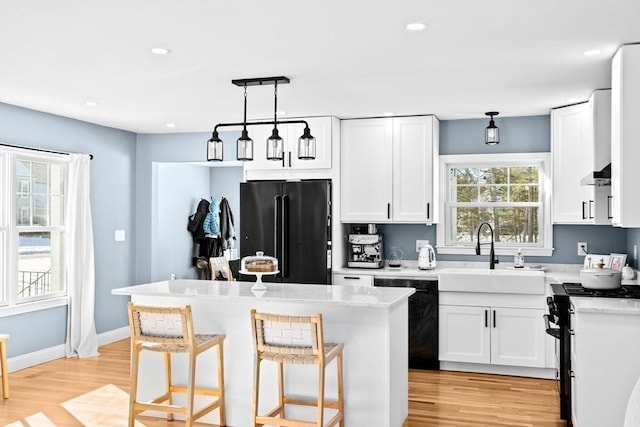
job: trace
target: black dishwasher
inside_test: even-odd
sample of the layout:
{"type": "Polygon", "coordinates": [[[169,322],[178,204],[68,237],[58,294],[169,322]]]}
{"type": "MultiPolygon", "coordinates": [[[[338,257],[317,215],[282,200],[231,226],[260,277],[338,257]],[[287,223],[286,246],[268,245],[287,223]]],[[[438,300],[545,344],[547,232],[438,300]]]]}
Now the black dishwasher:
{"type": "Polygon", "coordinates": [[[434,279],[427,280],[423,279],[398,279],[374,278],[374,286],[387,287],[411,287],[416,289],[415,293],[409,297],[408,331],[409,335],[409,369],[420,369],[439,370],[438,349],[438,281],[434,279]]]}

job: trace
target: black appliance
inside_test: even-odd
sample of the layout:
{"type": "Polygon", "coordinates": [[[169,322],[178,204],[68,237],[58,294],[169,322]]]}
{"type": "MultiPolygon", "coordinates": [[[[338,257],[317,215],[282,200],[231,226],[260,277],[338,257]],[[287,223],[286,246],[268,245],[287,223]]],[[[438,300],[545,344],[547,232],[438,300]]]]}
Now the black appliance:
{"type": "Polygon", "coordinates": [[[439,370],[438,325],[439,312],[438,281],[434,279],[427,280],[411,279],[396,279],[374,278],[374,286],[387,287],[411,287],[416,289],[415,293],[409,297],[408,332],[409,352],[409,368],[418,369],[439,370]]]}
{"type": "MultiPolygon", "coordinates": [[[[307,181],[252,181],[240,184],[240,257],[254,255],[258,250],[278,259],[279,274],[273,276],[264,275],[263,282],[277,282],[311,284],[331,284],[331,182],[327,180],[309,180],[307,181]]],[[[251,276],[242,274],[242,280],[256,280],[251,276]]]]}
{"type": "Polygon", "coordinates": [[[543,316],[545,321],[547,333],[559,340],[557,351],[559,371],[560,395],[560,414],[562,419],[566,421],[568,427],[572,427],[571,410],[571,378],[572,374],[571,361],[571,308],[570,297],[577,297],[628,298],[640,299],[640,287],[624,285],[617,289],[609,290],[597,290],[585,288],[579,283],[551,284],[553,296],[547,298],[548,313],[543,316]],[[558,327],[551,327],[552,323],[558,327]]]}

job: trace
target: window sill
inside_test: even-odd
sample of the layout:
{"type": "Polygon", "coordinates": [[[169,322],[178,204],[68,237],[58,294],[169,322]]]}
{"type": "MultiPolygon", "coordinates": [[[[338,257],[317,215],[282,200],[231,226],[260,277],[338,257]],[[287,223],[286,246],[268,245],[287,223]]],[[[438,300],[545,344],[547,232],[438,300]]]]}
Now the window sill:
{"type": "MultiPolygon", "coordinates": [[[[474,247],[439,246],[437,246],[437,253],[440,254],[476,255],[474,247]]],[[[522,248],[522,252],[524,256],[552,256],[554,249],[552,248],[522,248]]],[[[513,248],[495,248],[496,255],[503,256],[514,256],[517,248],[513,248]]],[[[480,254],[489,256],[489,249],[483,246],[480,254]]]]}
{"type": "Polygon", "coordinates": [[[68,305],[69,299],[66,295],[62,297],[52,298],[39,301],[27,302],[11,306],[0,307],[0,317],[6,317],[21,314],[37,311],[68,305]]]}

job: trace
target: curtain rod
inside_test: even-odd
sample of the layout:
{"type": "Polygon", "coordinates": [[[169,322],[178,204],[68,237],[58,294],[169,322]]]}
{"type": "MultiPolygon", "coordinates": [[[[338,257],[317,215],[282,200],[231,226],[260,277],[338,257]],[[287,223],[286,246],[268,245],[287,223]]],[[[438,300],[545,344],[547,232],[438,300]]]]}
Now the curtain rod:
{"type": "MultiPolygon", "coordinates": [[[[68,155],[71,153],[58,151],[39,148],[28,147],[24,146],[12,145],[13,144],[0,143],[1,146],[5,146],[14,148],[23,149],[41,152],[51,153],[56,154],[68,155]]],[[[89,156],[91,160],[93,159],[93,155],[89,153],[89,156]]]]}

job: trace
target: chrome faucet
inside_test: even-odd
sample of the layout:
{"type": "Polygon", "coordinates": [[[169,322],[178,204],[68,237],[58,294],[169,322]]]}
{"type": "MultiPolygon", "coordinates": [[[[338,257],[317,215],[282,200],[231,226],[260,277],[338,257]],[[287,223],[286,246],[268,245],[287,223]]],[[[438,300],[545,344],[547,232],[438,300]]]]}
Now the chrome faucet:
{"type": "MultiPolygon", "coordinates": [[[[478,228],[477,232],[476,255],[480,255],[480,231],[484,225],[488,226],[491,233],[491,237],[489,259],[489,269],[495,269],[495,264],[500,263],[495,254],[494,247],[494,233],[493,229],[489,223],[483,222],[478,228]]],[[[490,244],[488,243],[481,243],[484,244],[490,244]]]]}

